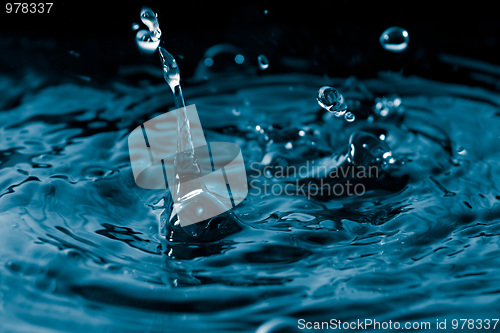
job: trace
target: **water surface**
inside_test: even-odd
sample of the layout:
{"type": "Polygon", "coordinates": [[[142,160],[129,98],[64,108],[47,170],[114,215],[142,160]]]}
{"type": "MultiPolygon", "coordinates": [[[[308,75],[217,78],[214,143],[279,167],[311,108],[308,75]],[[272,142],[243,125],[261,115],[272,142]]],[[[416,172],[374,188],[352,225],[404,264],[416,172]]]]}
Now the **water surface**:
{"type": "MultiPolygon", "coordinates": [[[[184,87],[187,104],[196,104],[208,141],[236,142],[242,149],[250,178],[253,162],[262,160],[268,151],[278,151],[292,163],[323,151],[344,152],[350,133],[361,129],[384,133],[393,153],[408,160],[399,170],[410,177],[396,187],[377,186],[362,196],[338,197],[318,200],[300,196],[257,195],[254,190],[233,212],[242,221],[238,231],[213,242],[196,243],[167,242],[159,236],[158,227],[164,192],[139,189],[133,181],[127,147],[127,134],[143,122],[174,107],[174,100],[165,84],[137,88],[118,83],[105,89],[83,82],[33,86],[14,107],[6,106],[0,115],[0,317],[4,331],[12,332],[182,332],[255,332],[258,326],[276,317],[315,320],[371,318],[395,321],[498,317],[500,285],[500,94],[478,88],[437,82],[411,77],[386,76],[354,83],[370,93],[369,100],[389,94],[399,94],[405,107],[404,120],[379,119],[371,123],[359,116],[353,123],[330,117],[315,101],[319,86],[345,87],[346,80],[298,74],[253,76],[243,80],[237,76],[184,87]],[[304,137],[290,134],[317,127],[320,135],[309,132],[304,137]],[[289,141],[295,149],[286,149],[289,141]]],[[[355,89],[343,88],[347,98],[359,98],[355,89]]],[[[2,76],[3,86],[9,86],[10,77],[2,76]]]]}

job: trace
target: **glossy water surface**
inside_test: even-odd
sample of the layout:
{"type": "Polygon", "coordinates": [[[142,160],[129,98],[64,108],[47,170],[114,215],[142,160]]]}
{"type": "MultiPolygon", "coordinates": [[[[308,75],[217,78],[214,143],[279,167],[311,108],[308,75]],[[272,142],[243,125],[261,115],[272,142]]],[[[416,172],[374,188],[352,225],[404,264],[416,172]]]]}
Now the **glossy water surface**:
{"type": "Polygon", "coordinates": [[[185,88],[186,104],[196,104],[208,141],[235,142],[242,148],[250,180],[258,179],[253,162],[294,164],[298,160],[321,158],[326,153],[342,153],[347,149],[349,134],[362,129],[383,138],[395,155],[407,161],[395,171],[396,186],[375,185],[362,196],[326,198],[257,194],[258,187],[233,212],[241,222],[237,229],[211,242],[166,242],[157,232],[164,192],[139,189],[133,181],[127,147],[127,134],[139,124],[174,107],[174,100],[166,84],[138,88],[117,84],[109,90],[73,83],[33,88],[16,107],[0,111],[0,321],[7,332],[255,332],[264,322],[279,317],[313,320],[372,318],[395,321],[498,317],[500,305],[500,95],[479,88],[440,83],[417,78],[386,77],[361,81],[292,74],[216,80],[185,88]],[[376,100],[393,93],[400,97],[405,112],[394,117],[370,117],[357,112],[355,122],[346,122],[321,109],[316,100],[318,88],[326,85],[338,87],[354,114],[358,103],[376,104],[376,100]]]}

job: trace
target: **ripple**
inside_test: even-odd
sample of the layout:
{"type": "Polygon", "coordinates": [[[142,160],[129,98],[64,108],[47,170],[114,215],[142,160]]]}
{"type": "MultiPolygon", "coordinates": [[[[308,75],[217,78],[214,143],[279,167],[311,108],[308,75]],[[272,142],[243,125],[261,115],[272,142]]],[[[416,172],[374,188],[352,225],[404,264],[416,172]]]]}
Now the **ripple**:
{"type": "MultiPolygon", "coordinates": [[[[320,200],[301,195],[252,194],[233,211],[242,224],[202,243],[187,239],[167,242],[158,235],[158,222],[164,207],[159,204],[165,193],[140,189],[134,184],[127,151],[126,136],[133,127],[172,106],[153,87],[143,90],[105,90],[66,84],[40,89],[25,101],[0,114],[3,124],[0,133],[9,139],[0,142],[0,242],[2,250],[0,277],[5,317],[13,331],[42,326],[56,330],[103,331],[103,326],[126,331],[157,331],[166,325],[173,330],[197,330],[202,326],[216,331],[271,332],[302,318],[324,320],[334,314],[345,319],[358,318],[360,308],[369,309],[374,319],[450,317],[459,306],[476,314],[498,301],[499,238],[500,234],[499,141],[498,94],[480,89],[413,78],[383,78],[347,82],[297,74],[262,76],[243,82],[239,79],[209,82],[186,88],[186,98],[196,105],[209,139],[239,142],[250,171],[253,160],[261,162],[267,154],[273,162],[297,165],[307,158],[319,160],[345,151],[351,132],[360,131],[385,140],[395,154],[407,160],[395,173],[375,184],[361,197],[324,198],[320,200]],[[328,85],[344,87],[346,100],[359,98],[355,123],[325,118],[315,99],[318,87],[328,85]],[[363,110],[371,110],[367,102],[388,93],[399,94],[406,111],[396,118],[386,117],[371,123],[363,110]]],[[[251,179],[266,180],[264,173],[251,179]]]]}

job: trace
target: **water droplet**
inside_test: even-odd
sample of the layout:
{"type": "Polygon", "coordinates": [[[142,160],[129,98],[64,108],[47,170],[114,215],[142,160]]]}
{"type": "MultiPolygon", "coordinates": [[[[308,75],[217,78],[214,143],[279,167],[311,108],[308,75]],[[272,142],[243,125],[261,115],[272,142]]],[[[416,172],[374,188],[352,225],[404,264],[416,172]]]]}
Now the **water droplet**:
{"type": "Polygon", "coordinates": [[[385,169],[389,169],[395,166],[398,161],[393,155],[391,150],[387,143],[376,136],[370,133],[362,131],[356,131],[351,135],[349,143],[350,147],[348,154],[348,161],[357,165],[365,165],[365,166],[378,164],[385,169]]]}
{"type": "Polygon", "coordinates": [[[154,31],[159,29],[159,25],[158,20],[156,15],[151,9],[147,7],[143,7],[140,15],[142,22],[147,26],[150,31],[154,31]]]}
{"type": "Polygon", "coordinates": [[[354,114],[350,112],[346,112],[344,116],[344,119],[349,122],[351,122],[355,121],[355,116],[354,114]]]}
{"type": "Polygon", "coordinates": [[[292,149],[293,147],[293,146],[292,142],[288,142],[285,144],[285,148],[288,149],[292,149]]]}
{"type": "Polygon", "coordinates": [[[408,32],[404,29],[399,27],[390,27],[383,32],[380,37],[379,41],[382,47],[386,50],[394,52],[400,52],[404,51],[407,47],[409,42],[409,36],[408,32]]]}
{"type": "Polygon", "coordinates": [[[158,48],[160,41],[160,39],[155,38],[153,33],[149,31],[145,30],[139,30],[136,35],[136,42],[140,50],[147,53],[152,53],[158,48]]]}
{"type": "Polygon", "coordinates": [[[264,10],[264,15],[267,15],[268,14],[268,10],[266,10],[268,9],[264,10]]]}
{"type": "MultiPolygon", "coordinates": [[[[160,42],[161,32],[156,14],[152,10],[148,8],[144,7],[141,12],[141,19],[143,23],[147,26],[149,30],[141,30],[137,31],[136,38],[136,42],[140,50],[147,53],[153,53],[158,47],[160,42]]],[[[137,27],[138,30],[138,24],[137,27]]]]}
{"type": "Polygon", "coordinates": [[[243,64],[243,63],[245,60],[244,56],[241,54],[237,54],[234,59],[237,64],[243,64]]]}
{"type": "Polygon", "coordinates": [[[132,30],[135,31],[139,29],[140,28],[139,24],[134,22],[133,24],[132,22],[132,30]]]}
{"type": "Polygon", "coordinates": [[[347,109],[343,96],[336,89],[332,87],[327,86],[323,86],[318,90],[317,100],[320,106],[325,109],[333,113],[337,117],[343,116],[347,109]]]}
{"type": "Polygon", "coordinates": [[[266,56],[264,55],[259,55],[257,59],[258,61],[259,68],[263,70],[267,69],[269,66],[269,62],[266,56]]]}
{"type": "Polygon", "coordinates": [[[206,67],[209,67],[213,66],[214,62],[212,58],[208,57],[206,58],[205,58],[203,62],[206,67]]]}

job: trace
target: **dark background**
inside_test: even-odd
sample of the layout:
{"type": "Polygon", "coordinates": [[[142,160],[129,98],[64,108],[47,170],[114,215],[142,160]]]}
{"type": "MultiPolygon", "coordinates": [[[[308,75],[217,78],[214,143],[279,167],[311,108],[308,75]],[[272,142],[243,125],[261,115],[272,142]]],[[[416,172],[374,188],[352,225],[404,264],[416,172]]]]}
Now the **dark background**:
{"type": "Polygon", "coordinates": [[[159,65],[157,55],[146,55],[139,52],[134,41],[135,33],[131,27],[133,22],[140,23],[139,14],[142,6],[149,6],[157,13],[163,34],[161,44],[177,57],[185,77],[189,77],[207,48],[218,43],[231,43],[241,48],[247,57],[253,59],[259,54],[266,54],[272,64],[267,72],[302,72],[344,77],[352,75],[363,77],[375,76],[381,70],[401,71],[406,75],[418,75],[446,81],[474,83],[498,89],[496,67],[469,66],[467,62],[450,60],[442,55],[451,54],[500,66],[500,24],[495,3],[467,2],[444,3],[435,1],[392,2],[330,1],[317,2],[311,1],[275,3],[257,2],[227,2],[220,4],[209,2],[140,1],[112,3],[101,1],[55,1],[50,14],[5,14],[5,4],[1,7],[0,26],[0,73],[16,73],[29,68],[60,74],[72,72],[91,77],[94,83],[113,79],[121,67],[134,64],[159,65]],[[395,54],[383,50],[378,41],[380,34],[389,26],[400,26],[409,31],[410,40],[409,46],[405,53],[395,54]]]}

